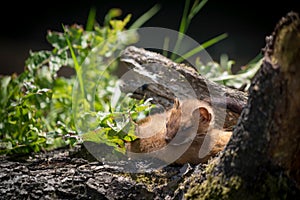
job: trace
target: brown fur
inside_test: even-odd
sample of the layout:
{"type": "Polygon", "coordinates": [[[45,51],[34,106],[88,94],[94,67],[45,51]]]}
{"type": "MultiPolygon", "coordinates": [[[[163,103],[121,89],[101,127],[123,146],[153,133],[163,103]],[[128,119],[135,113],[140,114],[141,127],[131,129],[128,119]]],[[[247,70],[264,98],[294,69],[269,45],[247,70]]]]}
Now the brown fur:
{"type": "Polygon", "coordinates": [[[144,119],[138,123],[137,131],[138,139],[128,144],[127,149],[130,156],[130,152],[137,153],[148,153],[166,149],[158,154],[150,154],[167,162],[173,162],[179,164],[189,163],[194,164],[203,163],[209,161],[207,160],[221,151],[222,151],[228,142],[231,136],[231,132],[227,132],[222,130],[213,129],[214,119],[214,115],[210,106],[204,102],[197,100],[185,100],[180,103],[178,100],[175,100],[173,108],[166,112],[165,113],[155,114],[144,119]]]}

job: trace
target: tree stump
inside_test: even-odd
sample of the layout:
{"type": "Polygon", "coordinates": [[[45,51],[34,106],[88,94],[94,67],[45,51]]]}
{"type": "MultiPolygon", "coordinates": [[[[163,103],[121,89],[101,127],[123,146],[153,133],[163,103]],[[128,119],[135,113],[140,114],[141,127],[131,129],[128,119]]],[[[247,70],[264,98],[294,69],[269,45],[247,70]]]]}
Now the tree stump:
{"type": "Polygon", "coordinates": [[[186,197],[192,199],[196,198],[207,199],[292,199],[299,198],[300,178],[300,126],[299,122],[300,118],[300,21],[297,13],[291,12],[284,16],[279,22],[271,36],[267,37],[267,42],[264,52],[264,60],[260,69],[253,79],[249,94],[248,102],[241,115],[232,137],[218,162],[214,165],[206,181],[201,184],[195,184],[187,193],[186,197]]]}

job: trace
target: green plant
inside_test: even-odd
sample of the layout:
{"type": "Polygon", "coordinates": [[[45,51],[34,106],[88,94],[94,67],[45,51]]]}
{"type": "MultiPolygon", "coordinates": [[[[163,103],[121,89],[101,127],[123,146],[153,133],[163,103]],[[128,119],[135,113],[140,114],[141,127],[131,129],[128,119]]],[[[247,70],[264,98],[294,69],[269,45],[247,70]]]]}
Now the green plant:
{"type": "MultiPolygon", "coordinates": [[[[82,98],[76,98],[79,102],[87,97],[84,91],[88,91],[90,86],[83,81],[100,73],[95,73],[96,69],[88,65],[83,65],[85,59],[91,52],[95,48],[101,49],[97,58],[102,58],[109,57],[119,46],[118,34],[124,30],[132,15],[127,15],[124,20],[118,20],[114,18],[121,16],[121,9],[111,9],[106,16],[103,26],[100,26],[95,20],[95,10],[91,9],[87,26],[88,30],[84,30],[82,26],[77,25],[69,26],[64,26],[64,33],[49,31],[46,38],[53,48],[51,51],[46,51],[30,52],[30,57],[25,61],[26,67],[23,73],[19,75],[5,76],[1,77],[0,82],[0,109],[1,114],[0,119],[0,154],[25,154],[42,150],[47,150],[75,144],[79,141],[78,133],[76,127],[78,122],[73,117],[74,110],[72,93],[74,92],[74,83],[77,77],[79,80],[79,85],[82,98]],[[74,67],[77,76],[72,76],[69,78],[58,76],[58,72],[63,67],[74,67]]],[[[101,76],[102,78],[100,86],[101,92],[96,95],[94,103],[96,110],[92,114],[96,115],[100,111],[106,114],[97,119],[106,134],[106,138],[100,134],[101,139],[110,144],[116,144],[122,147],[119,141],[114,140],[121,130],[118,130],[119,123],[115,123],[114,117],[120,114],[117,107],[113,108],[110,103],[110,97],[113,92],[111,88],[115,87],[117,77],[112,74],[117,67],[116,63],[112,63],[109,67],[102,70],[101,76]]],[[[145,110],[149,107],[147,102],[138,102],[128,97],[123,100],[124,109],[124,114],[129,114],[133,120],[137,117],[137,113],[145,110]]],[[[156,6],[149,15],[143,15],[143,20],[139,22],[139,26],[148,19],[158,10],[156,6]]],[[[128,37],[127,43],[129,44],[133,38],[128,37]]]]}
{"type": "MultiPolygon", "coordinates": [[[[179,48],[182,44],[182,42],[183,38],[187,31],[190,25],[192,20],[200,11],[206,4],[209,0],[204,0],[198,1],[200,0],[195,0],[192,6],[190,6],[190,0],[186,0],[179,28],[179,32],[178,37],[176,41],[175,46],[172,52],[178,52],[179,48]]],[[[227,37],[227,33],[223,33],[203,43],[197,47],[187,52],[180,56],[176,55],[176,53],[171,53],[173,54],[169,57],[174,61],[179,63],[185,60],[203,50],[219,42],[227,37]]],[[[168,40],[167,39],[164,45],[165,48],[168,48],[167,42],[168,40]]],[[[166,53],[163,54],[166,55],[166,53]]]]}
{"type": "Polygon", "coordinates": [[[229,60],[227,54],[222,54],[219,63],[214,61],[204,64],[198,59],[197,58],[195,66],[200,73],[210,80],[230,87],[247,91],[250,86],[252,78],[260,67],[262,60],[262,56],[263,55],[259,54],[252,60],[247,64],[239,69],[237,72],[233,73],[233,69],[232,69],[234,62],[233,60],[229,60]]]}

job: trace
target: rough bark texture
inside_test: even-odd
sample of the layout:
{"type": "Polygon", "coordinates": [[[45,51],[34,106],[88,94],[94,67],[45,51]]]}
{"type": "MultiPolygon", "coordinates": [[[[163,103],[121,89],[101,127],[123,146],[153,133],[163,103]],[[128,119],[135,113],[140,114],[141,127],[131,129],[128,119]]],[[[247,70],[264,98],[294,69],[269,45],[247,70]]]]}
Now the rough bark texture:
{"type": "Polygon", "coordinates": [[[297,14],[291,12],[279,22],[272,36],[268,37],[265,52],[264,62],[252,82],[248,102],[242,113],[239,121],[234,131],[231,139],[223,153],[218,164],[214,168],[211,173],[209,178],[200,186],[198,185],[190,189],[187,196],[207,199],[222,198],[226,197],[230,199],[294,199],[299,198],[300,178],[300,100],[300,21],[297,14]],[[212,187],[207,187],[210,183],[212,187]]]}
{"type": "MultiPolygon", "coordinates": [[[[241,98],[232,96],[227,88],[216,86],[231,98],[236,98],[245,105],[232,137],[225,150],[215,158],[209,161],[207,165],[200,164],[192,167],[188,164],[183,166],[168,166],[162,169],[146,173],[123,173],[120,163],[116,166],[113,162],[109,165],[101,162],[82,159],[92,156],[81,147],[73,149],[62,149],[33,155],[25,158],[0,156],[0,199],[118,199],[180,199],[184,198],[191,199],[299,199],[300,177],[300,100],[300,23],[298,15],[294,13],[290,13],[280,21],[273,34],[267,38],[267,44],[265,50],[265,58],[261,68],[253,80],[247,105],[245,95],[241,94],[241,98]]],[[[192,80],[199,80],[193,72],[187,72],[178,65],[174,65],[177,71],[184,70],[184,74],[192,80]]],[[[205,97],[205,90],[199,93],[201,99],[205,97]]],[[[162,95],[158,95],[157,100],[163,100],[162,95]]],[[[150,93],[150,97],[158,92],[157,90],[150,93]]]]}
{"type": "Polygon", "coordinates": [[[193,174],[200,174],[204,167],[200,165],[194,168],[188,165],[182,166],[169,166],[161,170],[147,173],[124,173],[121,168],[113,164],[108,165],[98,161],[93,161],[80,158],[83,152],[80,146],[73,149],[62,149],[44,153],[36,154],[29,157],[14,157],[13,161],[11,157],[0,156],[0,200],[43,199],[51,200],[62,199],[121,199],[126,199],[130,200],[135,199],[154,199],[158,200],[163,199],[181,199],[188,188],[182,183],[193,174]]]}
{"type": "Polygon", "coordinates": [[[268,52],[268,55],[272,61],[273,65],[277,65],[280,66],[280,70],[283,77],[281,81],[281,93],[282,99],[277,99],[276,108],[277,112],[274,113],[274,125],[271,130],[269,154],[272,160],[287,171],[287,174],[297,182],[298,186],[300,186],[300,123],[296,123],[300,121],[300,21],[299,16],[294,13],[291,13],[283,20],[277,26],[273,36],[274,48],[273,52],[268,52]]]}

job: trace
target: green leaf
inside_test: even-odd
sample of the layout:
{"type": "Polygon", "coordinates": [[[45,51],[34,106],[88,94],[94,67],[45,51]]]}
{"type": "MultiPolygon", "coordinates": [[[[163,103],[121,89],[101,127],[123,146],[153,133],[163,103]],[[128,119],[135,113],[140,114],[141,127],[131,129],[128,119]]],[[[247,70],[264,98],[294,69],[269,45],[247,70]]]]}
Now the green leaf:
{"type": "Polygon", "coordinates": [[[63,34],[58,32],[48,31],[46,38],[47,40],[54,48],[59,49],[63,49],[67,47],[68,45],[64,35],[63,34]]]}
{"type": "Polygon", "coordinates": [[[123,19],[125,20],[110,20],[110,25],[111,25],[113,30],[116,31],[121,31],[125,29],[125,27],[130,20],[131,16],[131,14],[129,14],[123,19]]]}
{"type": "Polygon", "coordinates": [[[86,30],[87,31],[92,31],[95,23],[96,13],[96,8],[94,7],[93,6],[90,10],[87,21],[86,30]]]}
{"type": "Polygon", "coordinates": [[[107,132],[111,130],[110,128],[102,128],[92,131],[87,132],[82,135],[82,140],[85,141],[89,141],[97,143],[105,142],[103,140],[103,136],[105,132],[107,132]]]}
{"type": "Polygon", "coordinates": [[[105,17],[104,22],[104,26],[109,26],[110,21],[114,18],[121,16],[122,12],[122,10],[117,8],[113,8],[109,10],[105,17]]]}
{"type": "Polygon", "coordinates": [[[0,106],[2,109],[6,105],[9,98],[10,97],[8,89],[9,84],[11,81],[11,76],[3,76],[5,77],[1,77],[0,82],[0,106]]]}

